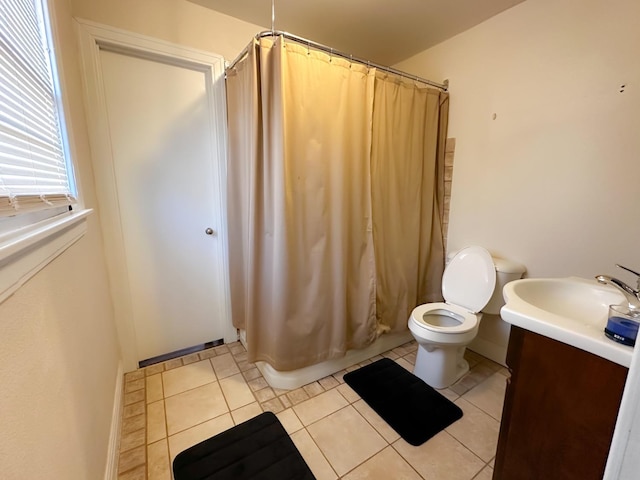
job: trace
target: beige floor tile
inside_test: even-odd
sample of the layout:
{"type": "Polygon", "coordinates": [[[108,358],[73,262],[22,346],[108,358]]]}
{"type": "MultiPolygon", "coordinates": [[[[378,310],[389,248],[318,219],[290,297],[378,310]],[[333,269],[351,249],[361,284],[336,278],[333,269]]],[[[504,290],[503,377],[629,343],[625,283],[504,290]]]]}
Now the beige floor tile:
{"type": "Polygon", "coordinates": [[[164,390],[164,396],[167,397],[216,381],[216,377],[214,373],[213,369],[209,360],[203,360],[163,372],[162,375],[164,390]]]}
{"type": "Polygon", "coordinates": [[[126,418],[123,419],[122,426],[122,433],[127,434],[137,430],[145,428],[145,414],[143,413],[138,415],[126,418]]]}
{"type": "Polygon", "coordinates": [[[461,397],[455,402],[463,411],[463,417],[449,426],[446,430],[450,434],[485,462],[489,461],[495,456],[499,432],[500,424],[498,421],[461,397]]]}
{"type": "Polygon", "coordinates": [[[285,407],[279,398],[274,398],[260,404],[263,410],[264,411],[270,411],[276,414],[280,412],[285,409],[285,407]]]}
{"type": "Polygon", "coordinates": [[[248,360],[248,353],[245,351],[244,351],[240,353],[235,353],[231,352],[235,359],[236,363],[247,362],[248,360]]]}
{"type": "Polygon", "coordinates": [[[458,395],[462,395],[467,392],[478,384],[478,379],[473,377],[468,373],[455,383],[448,388],[458,395]]]}
{"type": "Polygon", "coordinates": [[[162,399],[161,401],[155,402],[148,405],[147,418],[147,443],[153,443],[166,437],[167,435],[166,430],[165,409],[164,402],[162,399]]]}
{"type": "Polygon", "coordinates": [[[211,358],[210,361],[212,363],[216,376],[220,379],[224,378],[240,373],[240,371],[235,362],[231,353],[225,353],[223,354],[219,354],[215,357],[211,358]]]}
{"type": "Polygon", "coordinates": [[[289,435],[303,428],[302,424],[292,408],[289,408],[277,414],[278,419],[285,429],[289,435]]]}
{"type": "Polygon", "coordinates": [[[146,444],[146,431],[144,428],[139,430],[122,435],[120,445],[120,451],[123,452],[146,444]]]}
{"type": "Polygon", "coordinates": [[[359,400],[353,404],[356,409],[376,430],[388,443],[392,443],[399,439],[400,435],[392,428],[363,400],[359,400]]]}
{"type": "Polygon", "coordinates": [[[147,404],[160,400],[164,398],[162,380],[162,373],[157,374],[146,377],[146,400],[147,404]]]}
{"type": "Polygon", "coordinates": [[[145,412],[145,401],[141,401],[128,405],[124,406],[123,411],[123,419],[124,419],[146,413],[145,412]]]}
{"type": "Polygon", "coordinates": [[[256,401],[254,396],[241,374],[237,374],[233,376],[221,379],[219,382],[221,388],[230,410],[235,410],[243,406],[247,405],[256,401]]]}
{"type": "Polygon", "coordinates": [[[343,378],[346,373],[348,373],[347,370],[342,370],[338,372],[337,372],[332,375],[335,380],[340,384],[343,384],[344,382],[344,378],[343,378]]]}
{"type": "Polygon", "coordinates": [[[177,368],[183,366],[182,358],[175,358],[164,362],[165,371],[177,368]]]}
{"type": "Polygon", "coordinates": [[[334,480],[338,478],[335,472],[309,434],[304,428],[291,435],[292,440],[317,480],[334,480]]]}
{"type": "Polygon", "coordinates": [[[360,400],[360,396],[348,385],[345,383],[337,387],[336,390],[339,391],[341,395],[345,397],[345,398],[349,403],[353,403],[360,400]]]}
{"type": "Polygon", "coordinates": [[[330,414],[335,412],[348,405],[347,401],[335,388],[324,393],[307,400],[297,405],[293,405],[293,409],[304,426],[307,426],[330,414]]]}
{"type": "Polygon", "coordinates": [[[148,469],[147,476],[148,480],[171,480],[172,476],[169,458],[167,440],[163,438],[163,440],[153,443],[147,446],[147,461],[148,469]]]}
{"type": "Polygon", "coordinates": [[[138,390],[124,395],[124,405],[127,406],[145,400],[145,391],[143,388],[142,390],[138,390]]]}
{"type": "Polygon", "coordinates": [[[300,388],[287,392],[285,396],[288,398],[292,405],[296,405],[305,401],[310,398],[307,392],[303,388],[300,388]]]}
{"type": "Polygon", "coordinates": [[[493,470],[490,466],[486,466],[473,480],[492,480],[493,476],[493,470]]]}
{"type": "Polygon", "coordinates": [[[379,479],[408,480],[421,480],[420,476],[393,448],[389,446],[362,464],[342,478],[345,480],[366,480],[379,479]]]}
{"type": "Polygon", "coordinates": [[[146,453],[144,444],[132,449],[128,450],[120,454],[119,459],[118,468],[119,472],[125,472],[131,469],[140,465],[144,465],[146,461],[146,453]]]}
{"type": "Polygon", "coordinates": [[[402,346],[400,346],[393,349],[391,350],[400,357],[403,357],[408,354],[411,353],[411,350],[402,346]]]}
{"type": "Polygon", "coordinates": [[[348,406],[307,427],[309,433],[338,475],[342,476],[387,446],[387,442],[374,429],[352,406],[348,406]]]}
{"type": "Polygon", "coordinates": [[[395,360],[395,362],[406,370],[411,373],[413,373],[414,367],[414,365],[403,358],[399,358],[395,360]]]}
{"type": "Polygon", "coordinates": [[[387,351],[382,354],[383,357],[391,359],[391,360],[395,360],[399,358],[399,355],[396,353],[392,351],[387,351]]]}
{"type": "Polygon", "coordinates": [[[262,413],[262,409],[257,401],[252,403],[244,406],[232,411],[231,414],[236,425],[246,421],[262,413]]]}
{"type": "Polygon", "coordinates": [[[392,445],[396,450],[425,480],[471,480],[486,464],[446,432],[441,432],[420,446],[415,447],[400,439],[392,445]]]}
{"type": "Polygon", "coordinates": [[[223,414],[229,411],[220,387],[219,382],[214,382],[165,399],[165,404],[168,434],[171,435],[199,424],[223,414]]]}
{"type": "Polygon", "coordinates": [[[318,395],[324,392],[324,388],[318,383],[320,382],[313,382],[313,383],[306,385],[303,387],[304,389],[310,397],[313,397],[318,395]]]}
{"type": "Polygon", "coordinates": [[[277,398],[281,401],[284,408],[291,408],[293,405],[289,399],[286,395],[281,395],[281,396],[277,398]]]}
{"type": "Polygon", "coordinates": [[[212,357],[216,356],[216,352],[214,348],[210,348],[202,351],[198,353],[200,360],[208,359],[212,357]]]}
{"type": "Polygon", "coordinates": [[[118,475],[118,480],[146,480],[146,465],[142,465],[134,469],[118,475]]]}
{"type": "Polygon", "coordinates": [[[145,387],[144,377],[136,380],[128,381],[125,384],[125,393],[129,393],[143,388],[145,387]]]}
{"type": "Polygon", "coordinates": [[[463,395],[463,398],[476,406],[490,415],[495,419],[499,421],[501,420],[502,413],[506,388],[506,378],[499,373],[495,373],[484,381],[463,395]]]}
{"type": "Polygon", "coordinates": [[[228,413],[208,421],[169,437],[169,443],[170,461],[173,462],[177,454],[196,444],[201,442],[234,426],[233,420],[230,413],[228,413]]]}
{"type": "Polygon", "coordinates": [[[319,380],[318,383],[326,390],[328,390],[335,387],[339,385],[339,382],[332,376],[328,376],[319,380]]]}
{"type": "Polygon", "coordinates": [[[247,382],[252,391],[256,391],[261,390],[265,388],[271,388],[264,378],[263,377],[259,377],[257,378],[247,382]]]}
{"type": "Polygon", "coordinates": [[[164,364],[162,363],[161,363],[149,366],[144,369],[146,377],[147,376],[151,376],[164,371],[164,364]]]}
{"type": "Polygon", "coordinates": [[[256,365],[245,360],[243,361],[238,361],[236,360],[237,365],[240,371],[243,372],[251,369],[255,367],[256,365]]]}
{"type": "Polygon", "coordinates": [[[197,352],[182,357],[182,361],[183,365],[186,365],[197,362],[201,360],[199,356],[198,352],[197,352]]]}
{"type": "Polygon", "coordinates": [[[225,345],[221,345],[214,347],[215,353],[216,351],[216,356],[225,354],[230,353],[230,345],[233,346],[232,344],[227,344],[225,345]]]}
{"type": "Polygon", "coordinates": [[[262,376],[258,368],[254,367],[255,368],[248,369],[242,372],[243,375],[247,382],[253,380],[262,376]]]}
{"type": "Polygon", "coordinates": [[[409,363],[415,366],[415,362],[417,357],[417,353],[414,353],[416,352],[405,355],[403,358],[409,363]]]}
{"type": "Polygon", "coordinates": [[[439,393],[451,401],[454,402],[461,396],[449,388],[445,388],[443,389],[437,389],[438,393],[439,393]]]}
{"type": "Polygon", "coordinates": [[[274,396],[276,396],[272,388],[268,387],[260,390],[254,391],[254,394],[258,402],[264,402],[276,397],[274,396]]]}

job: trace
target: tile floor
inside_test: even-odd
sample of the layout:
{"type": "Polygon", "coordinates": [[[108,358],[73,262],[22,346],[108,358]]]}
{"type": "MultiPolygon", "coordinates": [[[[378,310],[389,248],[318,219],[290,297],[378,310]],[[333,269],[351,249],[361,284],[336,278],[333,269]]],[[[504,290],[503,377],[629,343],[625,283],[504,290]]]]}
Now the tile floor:
{"type": "MultiPolygon", "coordinates": [[[[245,348],[239,342],[220,346],[125,374],[123,419],[119,464],[119,480],[171,480],[171,462],[180,451],[265,411],[275,412],[318,480],[345,479],[380,479],[489,480],[492,476],[507,374],[505,368],[470,351],[466,355],[471,367],[470,372],[458,382],[441,392],[463,409],[463,418],[419,447],[412,446],[405,442],[344,383],[342,375],[381,357],[377,357],[295,390],[280,390],[269,387],[257,368],[248,362],[245,348]]],[[[382,354],[411,371],[416,357],[417,343],[411,342],[382,354]]]]}

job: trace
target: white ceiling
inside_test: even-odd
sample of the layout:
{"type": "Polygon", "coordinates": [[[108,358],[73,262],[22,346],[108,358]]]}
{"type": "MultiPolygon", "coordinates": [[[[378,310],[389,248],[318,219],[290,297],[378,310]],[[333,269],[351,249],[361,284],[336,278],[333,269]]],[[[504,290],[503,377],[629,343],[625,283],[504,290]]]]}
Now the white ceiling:
{"type": "MultiPolygon", "coordinates": [[[[275,0],[275,29],[294,34],[336,49],[359,58],[385,65],[392,65],[458,34],[525,0],[275,0]]],[[[271,0],[189,0],[195,3],[260,26],[267,30],[271,30],[271,0]]]]}

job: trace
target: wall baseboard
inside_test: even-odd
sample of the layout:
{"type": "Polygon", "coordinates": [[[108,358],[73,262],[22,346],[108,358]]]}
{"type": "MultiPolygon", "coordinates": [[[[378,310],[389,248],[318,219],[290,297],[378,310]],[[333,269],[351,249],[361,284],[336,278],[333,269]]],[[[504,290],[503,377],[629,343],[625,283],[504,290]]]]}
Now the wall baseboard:
{"type": "Polygon", "coordinates": [[[118,470],[120,433],[121,433],[123,393],[123,364],[121,359],[118,364],[114,397],[111,425],[104,480],[117,480],[118,470]]]}

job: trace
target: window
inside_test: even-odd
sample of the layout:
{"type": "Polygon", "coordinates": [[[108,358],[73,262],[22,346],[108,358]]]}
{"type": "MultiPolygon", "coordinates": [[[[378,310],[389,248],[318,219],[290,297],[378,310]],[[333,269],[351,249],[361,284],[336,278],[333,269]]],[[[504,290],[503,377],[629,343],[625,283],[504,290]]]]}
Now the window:
{"type": "Polygon", "coordinates": [[[76,201],[76,191],[66,138],[65,126],[49,27],[46,0],[0,0],[0,302],[7,289],[16,288],[85,232],[73,227],[76,221],[86,216],[71,211],[76,201]],[[37,264],[26,261],[35,255],[37,264]]]}
{"type": "Polygon", "coordinates": [[[44,10],[39,0],[3,0],[0,4],[0,216],[45,209],[61,205],[70,205],[74,200],[75,188],[61,127],[61,109],[54,81],[50,43],[45,20],[44,10]]]}

